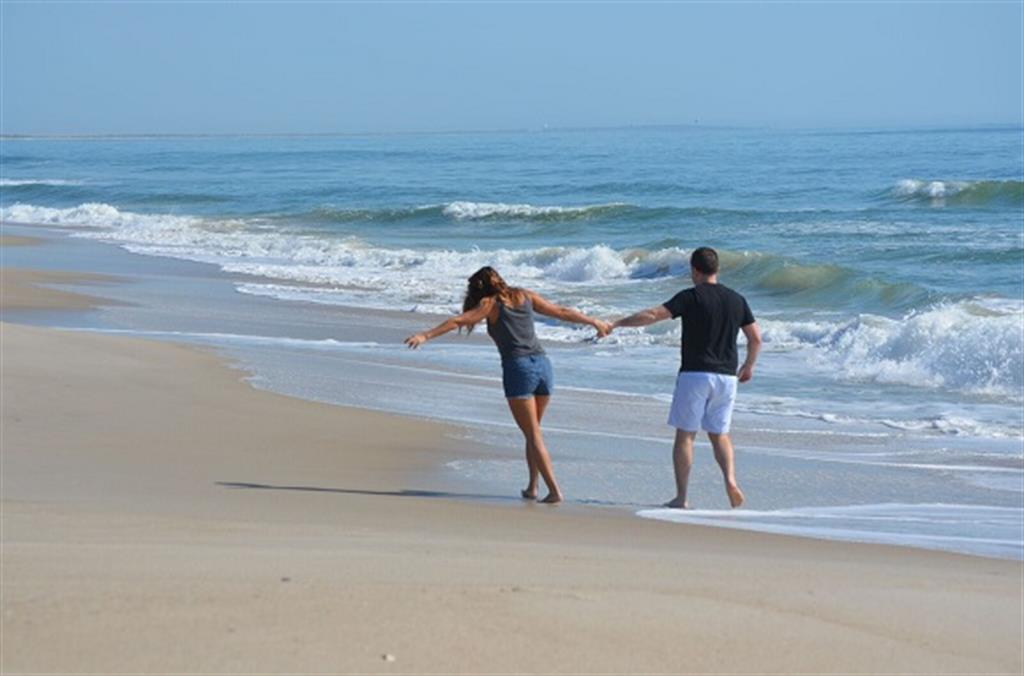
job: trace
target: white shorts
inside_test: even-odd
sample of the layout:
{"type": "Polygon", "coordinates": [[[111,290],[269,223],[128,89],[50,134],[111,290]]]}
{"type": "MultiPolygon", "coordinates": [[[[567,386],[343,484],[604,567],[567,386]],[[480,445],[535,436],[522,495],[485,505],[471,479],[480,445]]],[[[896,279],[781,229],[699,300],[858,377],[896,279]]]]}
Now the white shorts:
{"type": "Polygon", "coordinates": [[[668,420],[668,424],[683,431],[696,432],[701,429],[716,434],[724,434],[729,432],[736,393],[737,383],[737,376],[706,372],[679,372],[668,420]]]}

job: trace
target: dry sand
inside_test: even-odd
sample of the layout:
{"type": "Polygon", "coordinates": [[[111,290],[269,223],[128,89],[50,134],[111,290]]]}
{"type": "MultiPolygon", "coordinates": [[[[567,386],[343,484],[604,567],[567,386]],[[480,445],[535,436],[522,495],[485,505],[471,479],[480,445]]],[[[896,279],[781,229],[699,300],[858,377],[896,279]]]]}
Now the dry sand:
{"type": "MultiPolygon", "coordinates": [[[[1022,673],[1022,563],[882,546],[840,543],[650,522],[614,510],[566,505],[554,507],[448,493],[436,466],[473,450],[442,425],[297,400],[253,389],[214,355],[190,348],[135,339],[2,324],[2,672],[421,673],[432,672],[1022,673]]],[[[24,271],[3,276],[5,307],[80,307],[81,299],[33,286],[55,278],[24,271]]]]}

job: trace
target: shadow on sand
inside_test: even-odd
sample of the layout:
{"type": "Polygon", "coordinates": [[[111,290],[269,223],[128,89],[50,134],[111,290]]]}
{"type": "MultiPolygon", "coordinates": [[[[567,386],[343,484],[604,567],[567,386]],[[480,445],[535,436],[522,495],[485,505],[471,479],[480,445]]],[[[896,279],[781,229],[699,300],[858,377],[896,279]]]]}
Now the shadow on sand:
{"type": "Polygon", "coordinates": [[[300,491],[333,493],[357,495],[437,498],[524,502],[518,497],[503,495],[464,493],[456,492],[413,489],[405,489],[394,491],[337,488],[310,486],[296,486],[274,485],[244,482],[236,482],[216,481],[216,485],[233,489],[250,489],[300,491]]]}

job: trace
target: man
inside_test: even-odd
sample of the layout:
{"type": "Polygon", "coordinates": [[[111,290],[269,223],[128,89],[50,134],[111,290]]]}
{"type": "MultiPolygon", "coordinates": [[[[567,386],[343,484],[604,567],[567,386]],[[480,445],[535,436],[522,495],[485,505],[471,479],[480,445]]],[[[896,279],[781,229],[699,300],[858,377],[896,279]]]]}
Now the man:
{"type": "Polygon", "coordinates": [[[687,509],[687,483],[693,460],[694,439],[701,427],[707,432],[725,481],[726,491],[732,507],[739,507],[745,499],[735,477],[733,446],[728,435],[738,382],[748,382],[753,376],[754,366],[762,343],[759,329],[745,299],[738,293],[718,283],[719,262],[717,252],[709,247],[700,247],[693,252],[690,258],[693,287],[680,292],[664,304],[637,313],[614,322],[612,328],[645,326],[671,318],[682,317],[682,363],[677,379],[668,424],[676,428],[673,456],[677,495],[664,506],[687,509]],[[743,331],[747,339],[746,361],[738,369],[737,336],[739,329],[743,331]]]}

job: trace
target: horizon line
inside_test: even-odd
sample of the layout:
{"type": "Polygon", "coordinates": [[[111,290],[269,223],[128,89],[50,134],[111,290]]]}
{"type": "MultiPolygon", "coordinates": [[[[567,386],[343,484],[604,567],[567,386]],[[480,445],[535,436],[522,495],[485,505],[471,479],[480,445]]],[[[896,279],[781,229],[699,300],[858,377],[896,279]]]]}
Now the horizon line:
{"type": "Polygon", "coordinates": [[[1016,129],[1024,131],[1024,122],[982,122],[971,124],[898,124],[860,125],[850,124],[828,125],[750,124],[704,124],[697,121],[688,123],[636,124],[581,126],[553,126],[452,130],[356,131],[333,131],[319,132],[291,131],[259,132],[249,131],[227,132],[80,132],[0,133],[0,140],[36,139],[77,140],[180,138],[284,138],[442,135],[502,134],[591,131],[610,131],[636,129],[680,129],[826,131],[933,131],[987,128],[992,129],[1016,129]]]}

